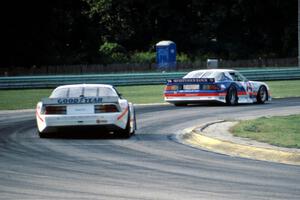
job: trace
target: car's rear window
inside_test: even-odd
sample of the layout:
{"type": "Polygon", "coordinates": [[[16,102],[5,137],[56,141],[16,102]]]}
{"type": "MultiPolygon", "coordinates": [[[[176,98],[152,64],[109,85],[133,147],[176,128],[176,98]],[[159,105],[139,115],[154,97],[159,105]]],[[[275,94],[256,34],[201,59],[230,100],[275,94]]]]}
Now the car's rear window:
{"type": "Polygon", "coordinates": [[[54,90],[50,97],[51,98],[61,98],[80,97],[84,96],[87,97],[92,97],[97,96],[101,97],[110,96],[118,96],[118,95],[114,89],[107,87],[71,87],[69,88],[61,88],[54,90]]]}
{"type": "Polygon", "coordinates": [[[202,71],[198,71],[200,72],[191,72],[184,76],[183,78],[199,78],[205,73],[202,71]]]}
{"type": "Polygon", "coordinates": [[[69,92],[68,97],[79,97],[83,95],[83,88],[81,87],[77,87],[79,88],[69,88],[69,92]]]}
{"type": "Polygon", "coordinates": [[[215,76],[217,73],[209,71],[207,72],[206,72],[200,77],[203,78],[215,78],[215,76]]]}
{"type": "Polygon", "coordinates": [[[53,91],[50,97],[50,98],[54,98],[67,97],[69,89],[70,88],[62,88],[58,89],[55,89],[57,90],[53,91]]]}
{"type": "Polygon", "coordinates": [[[92,87],[85,87],[83,93],[84,91],[84,96],[98,96],[98,92],[99,94],[98,89],[100,88],[92,87]]]}
{"type": "Polygon", "coordinates": [[[222,78],[221,77],[222,73],[217,71],[197,71],[199,72],[195,71],[197,72],[191,72],[189,73],[185,76],[182,78],[215,78],[217,82],[218,81],[222,78]]]}

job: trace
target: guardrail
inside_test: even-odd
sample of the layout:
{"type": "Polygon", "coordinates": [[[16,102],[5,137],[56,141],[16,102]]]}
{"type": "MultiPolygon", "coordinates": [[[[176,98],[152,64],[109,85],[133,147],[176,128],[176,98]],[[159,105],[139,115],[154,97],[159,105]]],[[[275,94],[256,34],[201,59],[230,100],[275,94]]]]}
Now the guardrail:
{"type": "MultiPolygon", "coordinates": [[[[176,78],[180,78],[188,72],[158,72],[156,73],[144,73],[122,74],[102,74],[86,75],[70,75],[48,76],[27,76],[5,77],[0,77],[0,89],[9,89],[32,88],[52,88],[56,87],[60,85],[70,84],[87,83],[95,83],[110,84],[118,86],[127,85],[148,85],[161,84],[165,83],[167,79],[176,78]]],[[[257,80],[261,81],[274,80],[289,80],[300,79],[300,68],[292,68],[278,69],[266,69],[238,70],[250,80],[257,80]]]]}

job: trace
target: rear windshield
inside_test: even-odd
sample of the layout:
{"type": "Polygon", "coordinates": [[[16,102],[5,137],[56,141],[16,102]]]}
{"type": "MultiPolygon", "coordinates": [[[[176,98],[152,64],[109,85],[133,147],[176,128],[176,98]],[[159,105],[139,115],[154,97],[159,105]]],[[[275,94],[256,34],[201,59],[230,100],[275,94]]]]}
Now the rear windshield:
{"type": "Polygon", "coordinates": [[[213,78],[217,81],[220,81],[222,78],[223,73],[222,72],[214,71],[201,71],[197,72],[191,72],[189,73],[185,76],[182,78],[213,78]]]}
{"type": "Polygon", "coordinates": [[[61,98],[80,97],[99,97],[114,96],[118,96],[118,95],[114,89],[107,87],[71,87],[69,88],[60,88],[53,91],[50,97],[51,98],[61,98]]]}
{"type": "Polygon", "coordinates": [[[201,78],[201,76],[205,73],[202,71],[194,72],[196,71],[192,72],[191,72],[184,76],[183,78],[201,78]]]}

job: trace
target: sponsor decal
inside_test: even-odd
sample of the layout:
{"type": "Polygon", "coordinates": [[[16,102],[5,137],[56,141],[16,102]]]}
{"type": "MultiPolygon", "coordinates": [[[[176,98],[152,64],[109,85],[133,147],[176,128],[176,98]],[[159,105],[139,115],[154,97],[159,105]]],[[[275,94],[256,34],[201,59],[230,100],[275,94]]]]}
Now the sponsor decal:
{"type": "Polygon", "coordinates": [[[246,86],[246,90],[249,94],[250,93],[253,91],[253,85],[249,82],[247,82],[246,86]]]}
{"type": "Polygon", "coordinates": [[[169,83],[195,83],[210,82],[215,82],[215,79],[213,78],[185,78],[183,79],[173,79],[166,81],[169,83]]]}
{"type": "Polygon", "coordinates": [[[102,103],[102,98],[96,97],[89,98],[83,97],[81,98],[63,98],[57,99],[57,103],[60,104],[86,104],[90,103],[91,104],[96,103],[94,104],[98,103],[102,103]]]}
{"type": "Polygon", "coordinates": [[[97,119],[96,122],[98,124],[105,124],[109,121],[105,120],[97,119]]]}

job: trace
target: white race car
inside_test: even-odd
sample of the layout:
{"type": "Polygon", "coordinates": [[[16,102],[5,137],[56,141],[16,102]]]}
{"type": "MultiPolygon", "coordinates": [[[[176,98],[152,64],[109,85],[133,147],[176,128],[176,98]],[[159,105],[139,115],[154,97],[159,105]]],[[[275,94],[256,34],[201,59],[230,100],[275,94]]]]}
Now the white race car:
{"type": "Polygon", "coordinates": [[[229,69],[211,69],[209,70],[198,70],[190,72],[181,79],[174,79],[168,80],[164,92],[165,101],[173,104],[177,106],[187,105],[187,104],[203,102],[221,102],[230,105],[235,105],[239,103],[258,103],[262,104],[272,99],[269,87],[265,82],[250,81],[237,71],[229,69]]]}
{"type": "Polygon", "coordinates": [[[75,85],[66,85],[58,87],[53,91],[49,98],[45,98],[40,102],[38,102],[36,110],[36,116],[38,131],[40,137],[47,137],[49,133],[64,130],[69,128],[82,129],[96,128],[98,130],[116,133],[121,133],[124,137],[128,138],[136,131],[136,123],[135,112],[133,104],[122,98],[121,96],[113,86],[102,84],[77,84],[75,85]]]}

